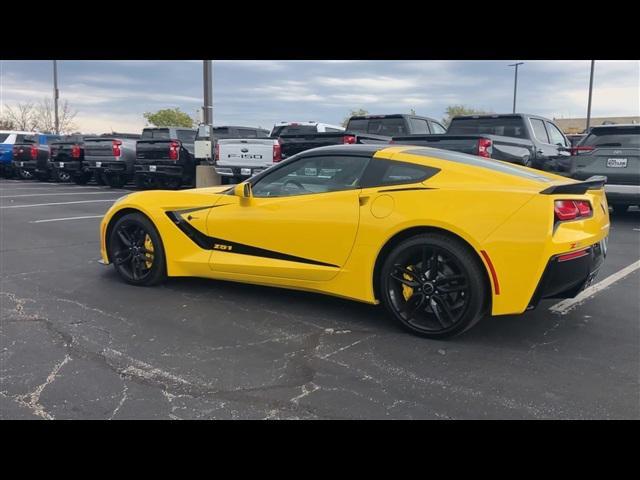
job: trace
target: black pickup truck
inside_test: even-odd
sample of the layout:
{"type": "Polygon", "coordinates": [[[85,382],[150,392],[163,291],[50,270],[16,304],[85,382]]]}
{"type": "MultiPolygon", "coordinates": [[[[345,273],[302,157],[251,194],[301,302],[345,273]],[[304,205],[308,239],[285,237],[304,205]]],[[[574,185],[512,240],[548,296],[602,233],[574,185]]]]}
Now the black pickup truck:
{"type": "Polygon", "coordinates": [[[493,114],[487,115],[458,116],[453,118],[445,134],[435,135],[398,135],[393,138],[393,143],[425,146],[486,157],[558,173],[570,174],[572,166],[571,157],[571,143],[553,121],[540,116],[525,114],[493,114]]]}
{"type": "Polygon", "coordinates": [[[19,177],[23,179],[29,179],[36,178],[43,179],[43,173],[40,169],[40,165],[47,163],[50,154],[49,145],[60,138],[60,135],[36,133],[32,135],[25,135],[13,145],[13,162],[14,171],[17,172],[19,177]]]}
{"type": "MultiPolygon", "coordinates": [[[[95,136],[95,135],[72,134],[63,137],[59,140],[51,143],[50,148],[51,178],[55,181],[61,182],[72,181],[79,185],[83,185],[89,182],[92,177],[92,173],[87,167],[84,161],[85,154],[84,147],[85,138],[95,136]]],[[[99,179],[96,180],[101,183],[99,179]]]]}
{"type": "Polygon", "coordinates": [[[445,133],[445,129],[440,123],[431,118],[405,114],[391,114],[389,115],[377,115],[355,116],[350,118],[344,131],[319,133],[282,134],[278,137],[281,148],[281,154],[283,159],[303,151],[318,147],[340,144],[364,144],[389,143],[394,136],[430,134],[445,133]]]}
{"type": "Polygon", "coordinates": [[[148,127],[143,130],[141,137],[136,144],[136,156],[134,164],[134,179],[137,186],[141,188],[178,188],[182,185],[194,185],[197,161],[195,157],[194,145],[197,130],[192,128],[178,127],[148,127]]]}

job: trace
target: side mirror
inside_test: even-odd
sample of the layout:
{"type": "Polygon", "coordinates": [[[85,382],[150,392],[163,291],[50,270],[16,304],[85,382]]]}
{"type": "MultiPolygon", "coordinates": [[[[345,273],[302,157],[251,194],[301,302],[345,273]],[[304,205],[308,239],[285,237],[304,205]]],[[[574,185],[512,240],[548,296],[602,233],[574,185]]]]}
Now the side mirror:
{"type": "Polygon", "coordinates": [[[233,194],[238,197],[242,199],[248,199],[252,197],[252,190],[250,182],[242,182],[235,185],[233,190],[233,194]]]}

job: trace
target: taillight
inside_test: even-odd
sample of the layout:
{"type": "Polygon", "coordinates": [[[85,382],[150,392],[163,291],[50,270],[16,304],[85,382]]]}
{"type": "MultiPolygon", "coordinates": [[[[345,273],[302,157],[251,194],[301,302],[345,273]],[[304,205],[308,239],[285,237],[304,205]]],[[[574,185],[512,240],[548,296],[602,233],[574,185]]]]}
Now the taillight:
{"type": "Polygon", "coordinates": [[[276,163],[281,161],[282,159],[280,142],[278,140],[278,143],[274,143],[273,148],[273,162],[276,163]]]}
{"type": "Polygon", "coordinates": [[[79,159],[81,155],[81,149],[79,145],[74,145],[71,150],[71,154],[72,158],[74,158],[79,159]]]}
{"type": "Polygon", "coordinates": [[[33,145],[30,148],[30,155],[32,159],[32,160],[36,160],[37,158],[38,151],[37,146],[33,145]]]}
{"type": "Polygon", "coordinates": [[[566,221],[592,216],[592,208],[590,202],[585,200],[556,200],[554,204],[554,212],[556,221],[566,221]]]}
{"type": "Polygon", "coordinates": [[[121,150],[120,146],[122,145],[122,142],[118,140],[113,140],[112,143],[112,153],[114,157],[120,157],[121,153],[121,150]]]}
{"type": "Polygon", "coordinates": [[[590,152],[596,149],[592,146],[577,146],[575,147],[571,147],[570,149],[571,155],[579,155],[581,151],[582,152],[590,152]]]}
{"type": "Polygon", "coordinates": [[[171,141],[170,145],[169,146],[169,159],[174,160],[178,160],[179,156],[179,152],[180,144],[178,141],[171,141]]]}
{"type": "Polygon", "coordinates": [[[589,248],[578,251],[569,253],[568,254],[560,255],[557,259],[558,262],[563,262],[583,257],[589,254],[589,252],[590,248],[589,248]]]}
{"type": "Polygon", "coordinates": [[[492,140],[484,138],[480,138],[477,145],[478,151],[478,156],[487,158],[491,158],[492,148],[492,140]]]}
{"type": "Polygon", "coordinates": [[[356,142],[356,137],[353,135],[346,135],[344,136],[343,137],[343,144],[355,144],[356,142]]]}
{"type": "Polygon", "coordinates": [[[215,146],[214,161],[216,161],[216,163],[219,159],[219,152],[220,148],[218,143],[217,142],[215,146]]]}

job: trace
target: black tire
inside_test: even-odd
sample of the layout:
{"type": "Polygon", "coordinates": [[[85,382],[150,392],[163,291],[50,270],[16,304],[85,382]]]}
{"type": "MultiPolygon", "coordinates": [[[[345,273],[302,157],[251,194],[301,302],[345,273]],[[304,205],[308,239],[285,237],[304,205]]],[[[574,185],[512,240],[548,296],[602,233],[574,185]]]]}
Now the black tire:
{"type": "Polygon", "coordinates": [[[141,286],[150,286],[158,284],[166,280],[166,259],[162,240],[156,228],[147,217],[139,213],[130,213],[118,219],[111,230],[107,245],[108,245],[109,258],[117,272],[124,281],[131,284],[141,286]]]}
{"type": "Polygon", "coordinates": [[[107,182],[104,174],[96,171],[95,174],[93,174],[94,179],[97,185],[103,186],[107,184],[107,182]]]}
{"type": "Polygon", "coordinates": [[[71,181],[71,175],[67,172],[61,171],[57,169],[55,169],[52,174],[52,178],[54,182],[62,183],[66,183],[71,181]]]}
{"type": "Polygon", "coordinates": [[[619,214],[623,214],[627,212],[630,206],[631,205],[623,204],[611,204],[612,209],[614,214],[619,215],[619,214]]]}
{"type": "Polygon", "coordinates": [[[78,185],[86,185],[89,181],[91,179],[92,175],[91,173],[84,173],[79,175],[73,176],[73,182],[78,185]]]}
{"type": "Polygon", "coordinates": [[[26,180],[30,180],[34,178],[34,175],[29,171],[21,168],[19,169],[18,170],[18,175],[20,179],[26,180]]]}
{"type": "Polygon", "coordinates": [[[110,175],[106,176],[106,178],[108,185],[112,188],[121,188],[126,184],[127,180],[125,175],[119,174],[112,174],[114,175],[110,175]]]}
{"type": "Polygon", "coordinates": [[[477,323],[484,315],[487,309],[488,287],[484,268],[477,256],[467,245],[455,237],[438,233],[419,234],[402,242],[392,249],[383,262],[379,277],[380,298],[387,309],[400,323],[404,328],[418,335],[434,339],[442,339],[454,336],[467,330],[477,323]]]}

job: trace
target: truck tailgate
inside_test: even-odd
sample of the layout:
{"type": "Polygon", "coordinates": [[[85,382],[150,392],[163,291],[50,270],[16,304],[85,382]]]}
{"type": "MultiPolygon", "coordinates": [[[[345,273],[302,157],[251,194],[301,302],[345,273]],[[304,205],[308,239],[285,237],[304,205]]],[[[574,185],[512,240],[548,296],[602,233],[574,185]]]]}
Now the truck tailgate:
{"type": "Polygon", "coordinates": [[[136,160],[170,160],[169,155],[169,148],[172,141],[170,140],[139,140],[136,144],[136,160]]]}
{"type": "Polygon", "coordinates": [[[217,143],[218,154],[216,164],[220,166],[235,167],[267,167],[273,164],[274,149],[275,139],[221,139],[217,143]]]}
{"type": "Polygon", "coordinates": [[[326,146],[342,144],[344,142],[345,132],[329,132],[327,133],[303,134],[286,134],[279,137],[282,151],[282,157],[286,158],[301,152],[314,148],[326,146]]]}
{"type": "Polygon", "coordinates": [[[417,145],[455,151],[473,155],[477,155],[478,151],[478,140],[483,135],[449,135],[443,134],[441,135],[420,135],[393,137],[393,143],[398,144],[417,145]]]}

